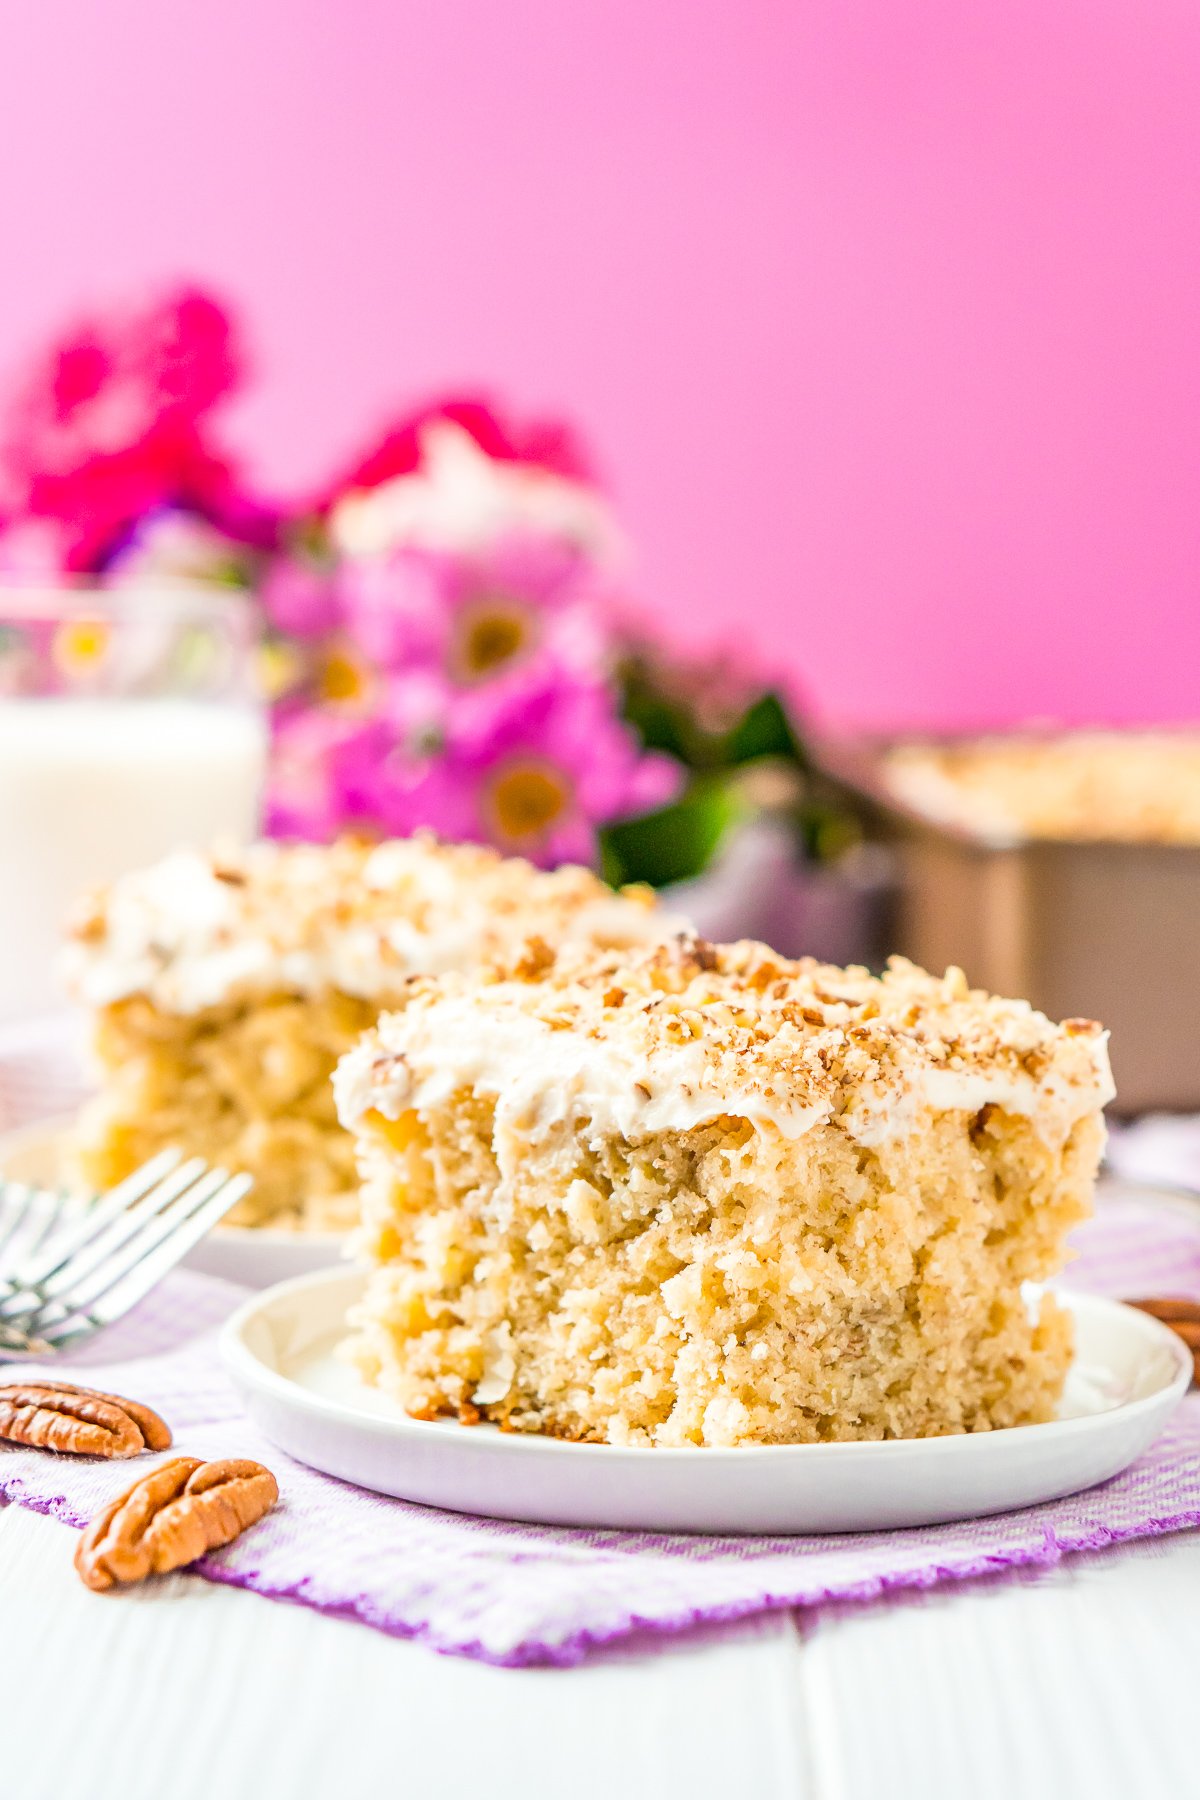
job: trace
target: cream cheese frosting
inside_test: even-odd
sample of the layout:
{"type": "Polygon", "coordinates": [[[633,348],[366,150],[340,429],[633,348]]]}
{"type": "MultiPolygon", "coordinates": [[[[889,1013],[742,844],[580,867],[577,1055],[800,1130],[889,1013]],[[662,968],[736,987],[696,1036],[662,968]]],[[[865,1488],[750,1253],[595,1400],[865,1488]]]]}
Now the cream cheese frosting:
{"type": "Polygon", "coordinates": [[[373,845],[348,840],[329,846],[258,844],[206,854],[185,849],[90,896],[77,911],[61,961],[62,980],[75,998],[94,1008],[143,994],[165,1013],[191,1015],[232,1000],[282,991],[309,994],[337,990],[363,999],[396,1000],[414,975],[459,969],[512,953],[531,936],[620,947],[655,939],[673,927],[645,889],[614,892],[587,869],[569,866],[548,873],[478,846],[447,846],[420,835],[373,845]]]}
{"type": "Polygon", "coordinates": [[[938,979],[897,958],[883,976],[781,959],[760,944],[713,947],[688,936],[628,953],[589,953],[573,947],[537,954],[480,985],[452,975],[414,983],[402,1003],[343,1060],[334,1078],[340,1118],[353,1128],[372,1110],[390,1118],[439,1105],[464,1086],[496,1099],[497,1129],[539,1133],[566,1117],[591,1121],[597,1137],[681,1131],[729,1114],[795,1137],[831,1120],[866,1147],[904,1133],[926,1112],[979,1111],[990,1105],[1030,1118],[1047,1144],[1062,1145],[1078,1119],[1103,1107],[1113,1095],[1105,1032],[1088,1020],[1055,1025],[1024,1002],[999,1000],[969,989],[959,970],[938,979]]]}

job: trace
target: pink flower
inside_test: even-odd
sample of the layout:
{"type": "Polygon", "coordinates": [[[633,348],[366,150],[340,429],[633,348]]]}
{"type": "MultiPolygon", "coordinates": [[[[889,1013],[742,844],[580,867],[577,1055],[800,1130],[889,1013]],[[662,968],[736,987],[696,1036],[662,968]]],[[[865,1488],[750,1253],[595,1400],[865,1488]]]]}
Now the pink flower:
{"type": "Polygon", "coordinates": [[[297,555],[283,554],[272,560],[259,587],[259,598],[268,619],[277,631],[305,640],[321,638],[335,631],[340,623],[342,610],[332,575],[312,561],[297,555]]]}
{"type": "Polygon", "coordinates": [[[334,497],[322,521],[330,543],[338,553],[352,557],[379,556],[408,544],[455,554],[480,554],[506,535],[524,531],[585,548],[593,557],[609,563],[621,557],[621,540],[608,507],[594,486],[536,463],[493,457],[461,425],[443,416],[424,421],[418,432],[418,466],[374,485],[351,488],[334,497]]]}
{"type": "Polygon", "coordinates": [[[328,485],[317,504],[323,511],[348,490],[368,490],[419,470],[423,457],[422,438],[427,427],[442,420],[465,431],[486,455],[496,461],[532,464],[567,478],[586,483],[592,479],[586,455],[568,425],[555,419],[519,421],[504,416],[491,402],[479,396],[448,396],[400,417],[384,430],[377,442],[328,485]]]}
{"type": "Polygon", "coordinates": [[[448,839],[482,841],[550,867],[564,861],[595,862],[599,826],[659,807],[677,795],[683,771],[669,758],[644,752],[637,737],[619,718],[613,692],[602,682],[543,666],[527,680],[461,697],[443,713],[442,729],[425,748],[413,734],[411,717],[392,717],[393,746],[383,755],[380,725],[358,737],[341,769],[350,813],[375,818],[387,831],[405,833],[426,825],[448,839]]]}
{"type": "Polygon", "coordinates": [[[606,672],[608,659],[607,597],[591,564],[580,552],[552,538],[512,534],[475,556],[456,556],[412,548],[348,562],[338,582],[345,628],[370,658],[391,671],[437,671],[451,687],[469,688],[507,678],[546,656],[578,670],[606,672]]]}
{"type": "Polygon", "coordinates": [[[59,520],[39,518],[21,518],[0,525],[0,575],[24,578],[51,578],[59,576],[69,566],[70,534],[59,520]]]}
{"type": "Polygon", "coordinates": [[[167,504],[210,517],[232,519],[252,513],[238,498],[228,463],[209,449],[200,430],[201,421],[234,384],[238,373],[228,317],[216,301],[196,289],[184,287],[154,305],[86,321],[48,351],[8,406],[0,428],[0,507],[12,523],[31,517],[59,521],[65,532],[64,559],[70,569],[96,569],[128,528],[154,509],[167,504]]]}
{"type": "Polygon", "coordinates": [[[329,841],[354,820],[347,794],[365,752],[359,742],[365,733],[362,723],[328,711],[310,708],[278,714],[275,720],[273,749],[266,801],[265,829],[272,836],[320,842],[329,841]]]}

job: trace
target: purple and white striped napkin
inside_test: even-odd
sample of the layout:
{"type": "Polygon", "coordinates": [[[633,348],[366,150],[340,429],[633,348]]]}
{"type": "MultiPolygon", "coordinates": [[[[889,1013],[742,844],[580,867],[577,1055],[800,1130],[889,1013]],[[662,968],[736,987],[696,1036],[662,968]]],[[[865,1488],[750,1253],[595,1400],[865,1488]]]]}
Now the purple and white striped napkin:
{"type": "MultiPolygon", "coordinates": [[[[1090,1492],[1028,1510],[966,1523],[856,1536],[737,1539],[535,1527],[466,1517],[372,1495],[303,1468],[276,1450],[250,1426],[216,1358],[215,1329],[242,1296],[241,1289],[180,1271],[127,1320],[72,1360],[83,1380],[155,1405],[174,1428],[178,1453],[260,1459],[276,1471],[283,1491],[280,1506],[242,1539],[196,1566],[203,1577],[317,1608],[446,1650],[506,1665],[571,1664],[596,1647],[639,1633],[676,1633],[773,1609],[877,1598],[891,1591],[1053,1563],[1065,1555],[1200,1524],[1200,1396],[1186,1400],[1157,1444],[1127,1473],[1090,1492]]],[[[1098,1293],[1200,1293],[1200,1215],[1118,1199],[1079,1232],[1071,1285],[1098,1293]]],[[[0,1445],[0,1495],[78,1526],[133,1479],[131,1464],[96,1464],[0,1445]]]]}

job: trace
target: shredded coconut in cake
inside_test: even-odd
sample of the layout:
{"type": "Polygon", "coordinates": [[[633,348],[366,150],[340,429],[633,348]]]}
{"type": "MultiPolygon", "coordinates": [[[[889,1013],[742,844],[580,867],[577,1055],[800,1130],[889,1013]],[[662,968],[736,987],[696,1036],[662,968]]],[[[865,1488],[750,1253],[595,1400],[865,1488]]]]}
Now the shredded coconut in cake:
{"type": "Polygon", "coordinates": [[[1105,1032],[1088,1020],[1055,1025],[1024,1002],[998,999],[969,988],[960,970],[939,979],[896,957],[881,979],[862,969],[787,961],[754,942],[718,947],[682,935],[655,947],[605,953],[533,943],[520,960],[480,981],[453,975],[413,982],[397,1010],[344,1059],[334,1079],[340,1117],[351,1128],[372,1110],[388,1118],[442,1104],[459,1087],[498,1097],[497,1120],[537,1133],[568,1117],[591,1118],[597,1133],[638,1134],[684,1129],[727,1115],[772,1124],[791,1139],[828,1120],[868,1147],[908,1131],[919,1112],[979,1111],[990,1104],[1031,1120],[1045,1143],[1062,1144],[1076,1121],[1113,1098],[1105,1032]]]}
{"type": "Polygon", "coordinates": [[[127,876],[87,900],[78,911],[60,967],[68,990],[89,1006],[105,1006],[139,993],[164,1012],[189,1016],[229,1000],[276,993],[318,994],[334,990],[367,1000],[398,998],[413,973],[448,970],[507,955],[530,934],[542,933],[560,942],[592,941],[619,946],[652,939],[668,928],[648,889],[611,890],[589,870],[568,866],[549,873],[475,845],[444,846],[425,834],[375,845],[347,840],[332,846],[260,844],[208,854],[180,850],[149,870],[127,876]]]}

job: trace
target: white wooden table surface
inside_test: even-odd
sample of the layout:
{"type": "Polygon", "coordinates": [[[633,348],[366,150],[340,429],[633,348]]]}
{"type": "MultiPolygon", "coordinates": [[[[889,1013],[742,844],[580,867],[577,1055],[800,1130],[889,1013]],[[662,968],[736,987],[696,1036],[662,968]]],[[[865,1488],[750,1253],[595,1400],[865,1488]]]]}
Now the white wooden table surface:
{"type": "Polygon", "coordinates": [[[1077,1559],[1053,1572],[828,1613],[813,1621],[782,1614],[665,1650],[610,1652],[572,1671],[506,1671],[444,1656],[356,1625],[182,1575],[118,1597],[90,1595],[72,1571],[73,1531],[11,1505],[0,1510],[0,1798],[8,1800],[392,1800],[765,1800],[1135,1800],[1155,1794],[1200,1795],[1200,1534],[1187,1534],[1077,1559]]]}

